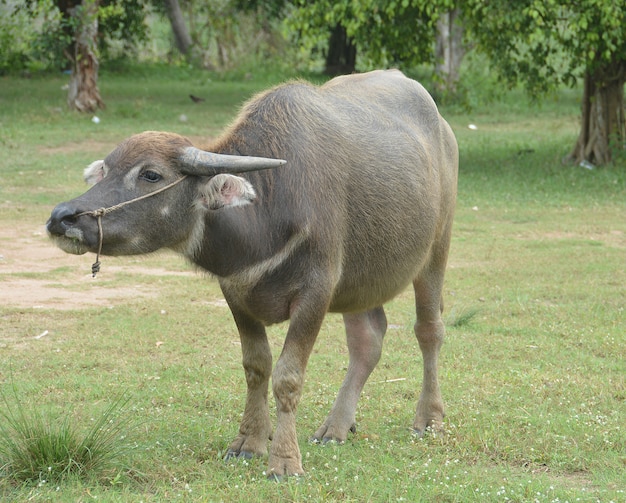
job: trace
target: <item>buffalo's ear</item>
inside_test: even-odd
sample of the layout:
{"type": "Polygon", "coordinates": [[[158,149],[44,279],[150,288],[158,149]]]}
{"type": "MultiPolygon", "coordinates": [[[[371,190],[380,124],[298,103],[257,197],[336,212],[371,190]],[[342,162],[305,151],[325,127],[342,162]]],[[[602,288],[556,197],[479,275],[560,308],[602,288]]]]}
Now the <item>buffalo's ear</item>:
{"type": "Polygon", "coordinates": [[[105,165],[103,160],[98,160],[91,163],[84,171],[84,179],[86,183],[90,185],[94,185],[103,179],[106,175],[106,170],[105,165]]]}
{"type": "Polygon", "coordinates": [[[200,202],[203,207],[210,210],[216,210],[225,207],[240,206],[249,204],[256,199],[256,194],[251,184],[246,180],[238,176],[226,174],[220,174],[211,178],[201,189],[201,195],[200,202]]]}

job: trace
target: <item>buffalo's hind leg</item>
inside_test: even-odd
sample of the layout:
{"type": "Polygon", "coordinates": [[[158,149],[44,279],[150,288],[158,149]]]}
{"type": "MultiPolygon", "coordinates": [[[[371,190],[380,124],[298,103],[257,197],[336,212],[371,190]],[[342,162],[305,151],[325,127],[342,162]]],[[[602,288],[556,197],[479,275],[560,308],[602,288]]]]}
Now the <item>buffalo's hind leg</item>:
{"type": "Polygon", "coordinates": [[[354,431],[357,403],[365,383],[380,359],[383,341],[387,326],[386,316],[381,306],[369,311],[355,314],[343,314],[349,352],[349,362],[348,371],[329,415],[323,424],[312,437],[312,441],[324,443],[331,441],[342,442],[346,440],[349,431],[354,431]]]}
{"type": "Polygon", "coordinates": [[[268,386],[272,368],[272,356],[264,326],[258,322],[233,310],[233,314],[240,334],[243,363],[247,385],[247,395],[245,408],[238,435],[228,448],[226,459],[239,458],[248,458],[267,454],[267,444],[272,435],[272,427],[270,419],[268,401],[268,386]]]}
{"type": "Polygon", "coordinates": [[[423,357],[423,378],[422,389],[417,406],[413,427],[416,434],[421,435],[429,428],[439,430],[443,427],[444,407],[438,380],[438,355],[444,339],[445,330],[441,315],[442,307],[443,269],[427,270],[413,282],[415,291],[417,320],[414,328],[423,357]]]}

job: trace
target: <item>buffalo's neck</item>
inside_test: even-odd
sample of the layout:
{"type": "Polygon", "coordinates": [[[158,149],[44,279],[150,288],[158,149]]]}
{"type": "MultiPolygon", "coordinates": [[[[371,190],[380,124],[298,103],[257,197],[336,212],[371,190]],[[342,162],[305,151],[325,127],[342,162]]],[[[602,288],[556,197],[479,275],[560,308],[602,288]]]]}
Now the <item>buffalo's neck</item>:
{"type": "Polygon", "coordinates": [[[231,208],[213,212],[206,217],[202,242],[192,259],[195,264],[220,278],[226,278],[256,270],[255,274],[262,273],[264,269],[272,268],[281,255],[281,251],[290,241],[291,229],[270,228],[267,218],[260,218],[257,211],[245,208],[231,208]]]}

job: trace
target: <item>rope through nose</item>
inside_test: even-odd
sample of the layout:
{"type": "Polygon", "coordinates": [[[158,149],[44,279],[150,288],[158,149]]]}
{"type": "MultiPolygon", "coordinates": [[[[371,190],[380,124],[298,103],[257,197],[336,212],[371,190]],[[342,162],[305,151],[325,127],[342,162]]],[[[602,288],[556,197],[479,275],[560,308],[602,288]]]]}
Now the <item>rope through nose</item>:
{"type": "Polygon", "coordinates": [[[101,263],[100,259],[103,243],[103,234],[102,217],[108,213],[110,213],[130,204],[150,197],[160,193],[176,185],[188,177],[185,175],[173,182],[154,191],[110,207],[105,207],[94,210],[85,211],[77,214],[75,218],[85,215],[91,216],[97,219],[98,233],[98,249],[96,257],[96,261],[92,264],[92,277],[95,277],[100,270],[101,263]]]}
{"type": "Polygon", "coordinates": [[[92,265],[92,277],[95,278],[100,269],[101,262],[100,261],[100,256],[102,248],[103,238],[102,217],[105,213],[105,207],[95,211],[93,216],[97,216],[98,234],[98,241],[99,241],[97,254],[96,257],[96,261],[92,265]]]}

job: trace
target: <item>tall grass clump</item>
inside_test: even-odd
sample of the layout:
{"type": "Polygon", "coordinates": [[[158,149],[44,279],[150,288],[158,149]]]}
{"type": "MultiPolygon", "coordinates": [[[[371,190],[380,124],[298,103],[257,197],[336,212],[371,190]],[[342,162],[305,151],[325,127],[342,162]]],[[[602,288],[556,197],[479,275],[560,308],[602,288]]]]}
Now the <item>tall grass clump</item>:
{"type": "Polygon", "coordinates": [[[36,483],[40,485],[53,482],[60,482],[69,476],[76,476],[83,479],[105,479],[110,475],[123,469],[121,460],[130,448],[128,441],[128,434],[133,428],[133,418],[125,408],[131,398],[122,396],[113,401],[98,417],[93,418],[86,429],[74,424],[74,416],[54,417],[51,413],[43,414],[35,409],[27,410],[19,400],[11,404],[3,394],[4,410],[0,411],[0,475],[16,482],[36,483]]]}
{"type": "Polygon", "coordinates": [[[460,307],[454,306],[445,318],[445,324],[451,327],[458,328],[463,327],[469,325],[475,317],[481,311],[475,307],[460,307]]]}

